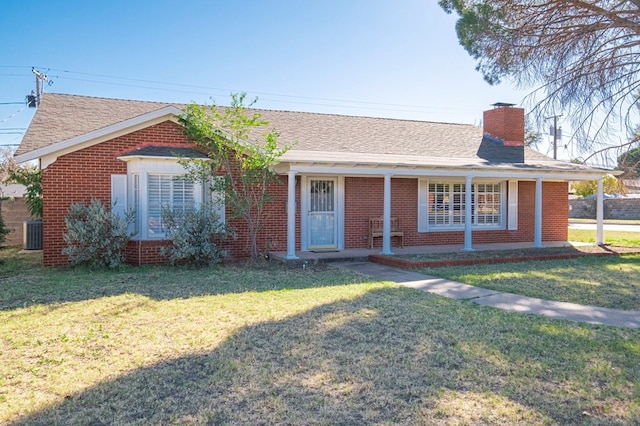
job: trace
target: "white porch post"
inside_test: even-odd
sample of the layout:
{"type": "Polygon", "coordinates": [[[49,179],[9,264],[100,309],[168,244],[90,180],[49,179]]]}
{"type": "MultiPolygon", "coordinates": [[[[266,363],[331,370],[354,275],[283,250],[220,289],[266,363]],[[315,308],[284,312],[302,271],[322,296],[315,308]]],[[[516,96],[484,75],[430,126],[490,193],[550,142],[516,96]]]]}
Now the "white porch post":
{"type": "Polygon", "coordinates": [[[465,186],[465,217],[464,240],[464,251],[473,251],[472,242],[472,207],[473,209],[472,188],[473,190],[472,184],[473,176],[467,176],[465,186]]]}
{"type": "Polygon", "coordinates": [[[384,185],[383,208],[383,241],[381,254],[386,255],[393,255],[393,252],[391,250],[391,239],[390,235],[391,231],[391,178],[392,174],[384,174],[384,185]]]}
{"type": "Polygon", "coordinates": [[[542,239],[542,182],[543,182],[542,178],[537,178],[536,182],[535,195],[535,212],[534,235],[534,248],[543,248],[542,239]]]}
{"type": "Polygon", "coordinates": [[[596,214],[596,218],[597,222],[596,227],[596,245],[604,245],[604,230],[603,226],[604,212],[604,178],[599,178],[597,184],[597,191],[596,214]]]}
{"type": "Polygon", "coordinates": [[[284,259],[298,259],[295,252],[296,245],[296,231],[295,227],[296,211],[295,195],[296,181],[295,177],[298,171],[294,170],[289,170],[288,175],[287,222],[287,253],[284,259]]]}

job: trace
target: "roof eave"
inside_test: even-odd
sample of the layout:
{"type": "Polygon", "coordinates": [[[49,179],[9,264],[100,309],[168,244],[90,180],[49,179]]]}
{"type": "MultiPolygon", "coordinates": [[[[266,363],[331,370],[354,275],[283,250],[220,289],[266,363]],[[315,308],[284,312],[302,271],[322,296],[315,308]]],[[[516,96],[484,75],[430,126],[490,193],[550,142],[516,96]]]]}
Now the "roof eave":
{"type": "Polygon", "coordinates": [[[430,173],[442,174],[447,173],[465,175],[485,175],[490,174],[503,175],[508,174],[525,176],[530,179],[535,175],[541,175],[570,180],[596,179],[608,174],[619,175],[620,171],[575,165],[558,161],[553,161],[548,164],[540,163],[494,163],[477,159],[455,158],[423,157],[400,155],[320,152],[319,151],[307,152],[299,150],[293,150],[282,156],[279,172],[290,170],[328,172],[332,170],[352,174],[373,174],[380,175],[386,173],[397,175],[420,175],[430,173]]]}
{"type": "MultiPolygon", "coordinates": [[[[138,160],[168,160],[175,161],[176,159],[182,157],[172,156],[165,156],[143,155],[125,155],[116,157],[118,159],[125,162],[129,161],[138,160]]],[[[183,157],[184,159],[189,160],[199,160],[207,162],[213,161],[207,157],[183,157]]]]}
{"type": "Polygon", "coordinates": [[[142,127],[147,123],[157,121],[165,118],[175,121],[183,112],[178,108],[174,106],[167,106],[96,130],[95,130],[42,147],[16,156],[14,161],[21,163],[34,160],[39,159],[45,156],[51,156],[62,151],[73,151],[73,148],[84,144],[93,141],[97,144],[105,140],[111,139],[116,134],[125,134],[130,129],[134,129],[142,127]]]}

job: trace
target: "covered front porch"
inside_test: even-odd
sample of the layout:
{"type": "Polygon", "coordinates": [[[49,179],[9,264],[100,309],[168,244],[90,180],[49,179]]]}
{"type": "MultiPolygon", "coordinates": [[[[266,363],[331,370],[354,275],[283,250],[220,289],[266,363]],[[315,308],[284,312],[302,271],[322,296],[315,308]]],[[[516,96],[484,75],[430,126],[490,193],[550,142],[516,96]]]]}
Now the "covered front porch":
{"type": "MultiPolygon", "coordinates": [[[[393,255],[503,249],[518,248],[545,248],[566,237],[558,232],[547,232],[549,228],[559,229],[565,219],[566,205],[553,204],[553,200],[566,199],[567,188],[556,187],[555,193],[552,188],[543,197],[543,186],[567,183],[570,177],[556,170],[503,170],[500,166],[490,170],[422,170],[418,167],[406,168],[396,165],[393,170],[361,166],[351,169],[298,164],[288,170],[286,252],[276,252],[271,255],[290,261],[314,262],[335,259],[363,259],[372,254],[393,255]],[[312,182],[324,182],[335,183],[334,190],[325,192],[332,201],[316,204],[333,206],[320,213],[331,216],[331,245],[310,244],[310,231],[317,228],[307,222],[315,211],[310,200],[315,195],[312,182]],[[374,215],[382,217],[384,225],[380,248],[368,249],[360,246],[366,238],[366,229],[357,228],[374,215]],[[405,225],[405,242],[407,238],[407,228],[412,239],[405,248],[392,247],[391,219],[399,215],[405,225]],[[429,180],[451,182],[451,193],[427,193],[429,180]],[[446,215],[451,222],[449,227],[441,227],[438,221],[446,215]],[[493,234],[490,238],[475,238],[476,233],[493,234]],[[459,234],[454,238],[442,237],[448,232],[459,234]],[[483,214],[487,216],[487,211],[493,212],[493,217],[475,217],[483,214]],[[518,224],[519,210],[526,212],[518,224]],[[377,178],[377,184],[368,185],[371,180],[377,178]],[[398,184],[413,181],[412,186],[398,184]],[[526,192],[518,188],[526,183],[526,192]],[[423,244],[428,240],[435,241],[429,245],[423,244]],[[543,203],[547,211],[543,217],[543,203]],[[393,194],[399,194],[393,203],[393,194]],[[546,232],[543,243],[543,228],[546,232]]],[[[595,173],[570,173],[573,180],[598,178],[597,227],[597,244],[604,244],[602,213],[603,189],[602,176],[595,173]]]]}
{"type": "MultiPolygon", "coordinates": [[[[283,251],[271,252],[270,257],[271,260],[285,263],[291,266],[298,266],[332,262],[349,261],[367,261],[369,255],[381,254],[381,249],[378,247],[373,249],[363,248],[357,248],[341,250],[323,251],[306,251],[297,253],[297,259],[291,259],[287,258],[287,252],[283,251]]],[[[445,253],[449,253],[453,256],[458,253],[464,253],[464,247],[460,245],[425,245],[423,246],[393,247],[393,253],[398,256],[445,253]]],[[[528,249],[533,247],[533,242],[520,242],[516,243],[498,243],[474,244],[474,250],[479,251],[504,251],[507,256],[509,251],[515,250],[528,249]]],[[[564,241],[545,241],[544,248],[563,247],[570,247],[587,244],[588,243],[575,243],[564,241]]]]}

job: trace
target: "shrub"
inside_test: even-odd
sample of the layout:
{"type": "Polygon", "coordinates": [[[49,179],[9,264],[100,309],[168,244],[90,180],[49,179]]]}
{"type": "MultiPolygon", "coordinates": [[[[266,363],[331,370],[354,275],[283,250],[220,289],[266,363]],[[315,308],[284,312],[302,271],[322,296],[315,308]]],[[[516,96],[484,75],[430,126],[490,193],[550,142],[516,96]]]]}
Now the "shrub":
{"type": "Polygon", "coordinates": [[[167,208],[162,211],[163,228],[166,233],[166,239],[171,241],[172,245],[161,248],[161,254],[166,257],[171,264],[184,263],[200,266],[209,266],[221,262],[223,257],[226,256],[226,251],[220,248],[218,242],[227,235],[232,234],[220,220],[211,205],[203,204],[200,208],[184,211],[172,210],[167,208]]]}
{"type": "Polygon", "coordinates": [[[92,199],[88,205],[82,202],[72,204],[65,219],[67,230],[63,237],[68,246],[61,251],[68,256],[72,264],[85,264],[95,267],[107,267],[112,268],[124,265],[126,244],[133,234],[127,230],[134,218],[134,214],[131,210],[123,217],[111,213],[100,200],[92,199]]]}
{"type": "Polygon", "coordinates": [[[43,212],[42,185],[42,171],[37,169],[29,169],[19,168],[11,172],[9,179],[10,182],[15,182],[26,186],[26,201],[29,212],[34,219],[41,219],[43,212]]]}
{"type": "MultiPolygon", "coordinates": [[[[584,181],[574,182],[572,186],[574,193],[579,196],[585,197],[593,195],[597,193],[598,180],[593,180],[591,181],[584,181]]],[[[622,180],[617,179],[614,175],[605,175],[603,182],[603,192],[606,194],[623,194],[627,192],[622,184],[622,180]]]]}

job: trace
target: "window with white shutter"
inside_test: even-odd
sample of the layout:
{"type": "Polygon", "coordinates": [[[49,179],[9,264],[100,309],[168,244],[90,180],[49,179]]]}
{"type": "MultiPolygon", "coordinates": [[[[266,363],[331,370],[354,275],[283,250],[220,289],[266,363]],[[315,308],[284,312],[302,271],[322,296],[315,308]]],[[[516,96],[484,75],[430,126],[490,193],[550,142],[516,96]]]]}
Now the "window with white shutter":
{"type": "Polygon", "coordinates": [[[148,174],[147,179],[148,186],[147,191],[148,197],[147,232],[150,237],[156,236],[160,237],[164,236],[162,224],[162,210],[166,208],[183,212],[193,208],[195,204],[194,191],[194,185],[191,180],[171,175],[164,175],[148,174]]]}
{"type": "Polygon", "coordinates": [[[127,175],[111,175],[111,205],[112,213],[123,217],[126,215],[127,209],[127,175]]]}
{"type": "MultiPolygon", "coordinates": [[[[441,231],[458,231],[464,229],[466,205],[465,201],[467,188],[465,183],[450,181],[443,181],[431,182],[425,179],[420,179],[418,187],[418,232],[441,231]]],[[[490,182],[474,181],[470,188],[472,192],[471,218],[474,229],[497,229],[504,228],[505,207],[504,201],[505,182],[490,182]]]]}

